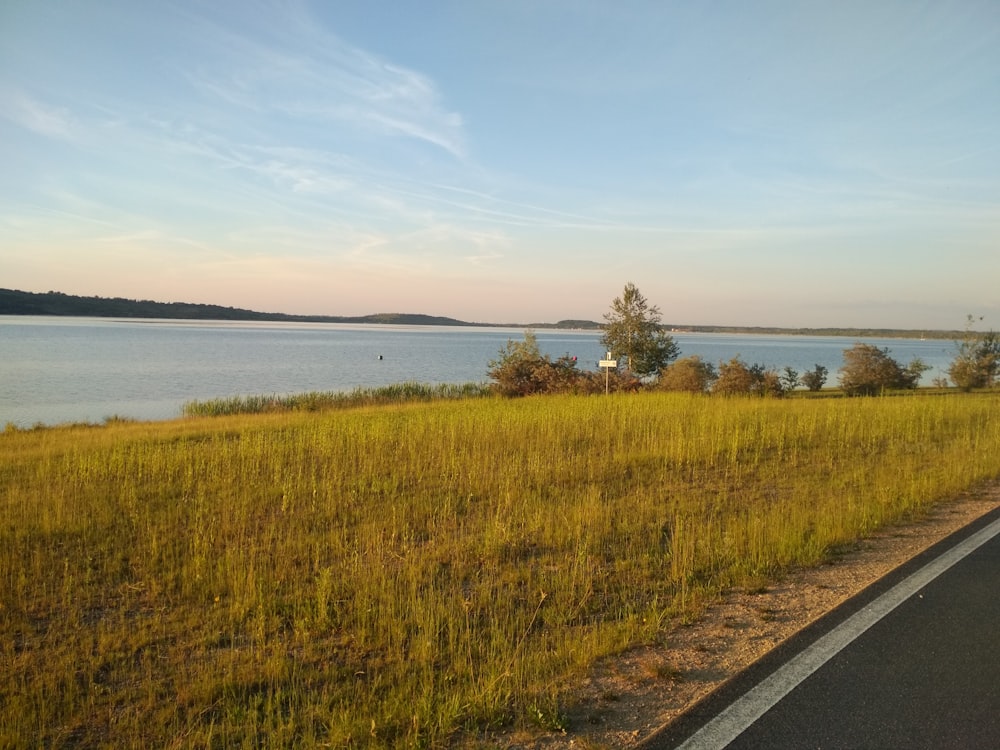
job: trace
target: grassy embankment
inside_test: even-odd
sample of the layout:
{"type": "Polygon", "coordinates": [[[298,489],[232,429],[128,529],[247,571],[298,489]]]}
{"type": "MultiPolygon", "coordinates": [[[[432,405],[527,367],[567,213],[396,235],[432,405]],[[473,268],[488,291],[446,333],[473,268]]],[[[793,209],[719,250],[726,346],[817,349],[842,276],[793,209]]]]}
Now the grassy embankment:
{"type": "Polygon", "coordinates": [[[566,691],[594,659],[658,637],[669,618],[690,616],[722,586],[759,586],[789,566],[818,563],[843,543],[1000,474],[1000,395],[986,394],[860,399],[727,400],[647,393],[617,396],[450,401],[341,410],[20,431],[0,433],[0,746],[261,747],[266,746],[441,747],[489,727],[515,721],[559,727],[566,691]]]}

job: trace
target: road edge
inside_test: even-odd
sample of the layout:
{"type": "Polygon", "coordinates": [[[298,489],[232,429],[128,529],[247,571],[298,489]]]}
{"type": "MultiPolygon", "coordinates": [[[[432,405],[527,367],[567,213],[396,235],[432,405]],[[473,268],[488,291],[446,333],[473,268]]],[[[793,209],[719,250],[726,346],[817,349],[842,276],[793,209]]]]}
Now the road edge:
{"type": "Polygon", "coordinates": [[[1000,506],[990,510],[921,551],[776,646],[760,658],[706,695],[684,712],[637,743],[635,747],[641,750],[659,750],[679,747],[698,732],[715,717],[789,662],[880,598],[967,540],[1000,519],[1000,506]]]}

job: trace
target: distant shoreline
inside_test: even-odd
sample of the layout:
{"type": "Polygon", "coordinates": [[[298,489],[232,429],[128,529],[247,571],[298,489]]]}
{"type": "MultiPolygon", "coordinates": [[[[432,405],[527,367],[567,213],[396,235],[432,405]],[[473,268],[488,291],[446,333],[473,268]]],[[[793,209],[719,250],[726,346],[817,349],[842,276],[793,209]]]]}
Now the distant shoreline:
{"type": "MultiPolygon", "coordinates": [[[[127,318],[179,320],[278,321],[288,322],[501,327],[530,329],[587,330],[600,331],[604,324],[588,320],[564,320],[553,323],[496,323],[470,322],[448,317],[411,313],[379,313],[361,316],[302,315],[263,312],[200,303],[162,302],[122,298],[86,297],[54,292],[36,293],[0,288],[0,315],[127,318]]],[[[838,328],[791,328],[748,326],[668,325],[664,326],[669,333],[705,333],[833,336],[867,338],[909,338],[954,339],[962,335],[962,331],[838,328]]]]}

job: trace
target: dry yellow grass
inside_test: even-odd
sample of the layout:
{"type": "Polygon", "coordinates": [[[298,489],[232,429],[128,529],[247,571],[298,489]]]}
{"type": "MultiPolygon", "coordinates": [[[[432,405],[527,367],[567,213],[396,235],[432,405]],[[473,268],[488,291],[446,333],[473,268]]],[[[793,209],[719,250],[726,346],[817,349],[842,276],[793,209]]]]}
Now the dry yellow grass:
{"type": "Polygon", "coordinates": [[[0,744],[18,746],[273,746],[438,747],[491,726],[528,721],[559,729],[563,689],[594,660],[635,643],[655,641],[667,625],[725,587],[763,582],[788,566],[819,562],[835,548],[1000,472],[1000,397],[989,394],[862,399],[726,400],[646,393],[621,396],[459,401],[339,411],[5,432],[0,440],[0,744]]]}

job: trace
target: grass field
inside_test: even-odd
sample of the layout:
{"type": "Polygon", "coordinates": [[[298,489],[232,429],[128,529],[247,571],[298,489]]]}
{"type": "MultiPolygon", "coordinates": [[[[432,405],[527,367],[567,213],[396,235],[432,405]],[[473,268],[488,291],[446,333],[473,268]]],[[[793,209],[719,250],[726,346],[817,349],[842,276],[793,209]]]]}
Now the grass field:
{"type": "Polygon", "coordinates": [[[850,541],[1000,474],[1000,394],[911,395],[876,399],[717,399],[659,392],[604,397],[482,398],[304,412],[5,431],[0,443],[0,747],[440,747],[470,745],[489,728],[532,723],[550,731],[562,727],[568,690],[594,660],[636,644],[660,640],[670,619],[693,617],[704,602],[724,587],[761,585],[791,566],[816,564],[850,541]]]}

